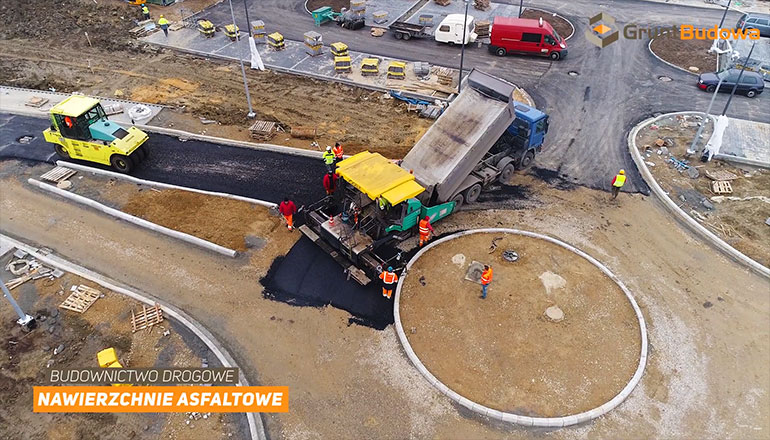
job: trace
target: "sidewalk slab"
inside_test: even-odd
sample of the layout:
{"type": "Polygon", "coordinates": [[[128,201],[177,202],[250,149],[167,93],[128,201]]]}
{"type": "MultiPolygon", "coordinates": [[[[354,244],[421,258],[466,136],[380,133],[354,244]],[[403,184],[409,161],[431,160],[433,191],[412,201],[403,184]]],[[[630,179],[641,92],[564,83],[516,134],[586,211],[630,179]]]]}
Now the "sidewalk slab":
{"type": "MultiPolygon", "coordinates": [[[[465,14],[465,4],[460,1],[454,1],[446,6],[441,6],[432,1],[429,2],[406,20],[411,23],[419,23],[419,15],[428,14],[433,15],[434,28],[438,26],[445,17],[450,14],[465,14]]],[[[495,16],[517,17],[519,12],[519,4],[515,5],[490,2],[491,8],[486,11],[476,10],[471,4],[468,9],[468,15],[473,16],[475,21],[484,20],[492,21],[495,16]]]]}
{"type": "Polygon", "coordinates": [[[761,164],[766,168],[770,168],[770,124],[763,123],[732,118],[729,118],[729,123],[727,128],[724,133],[722,145],[719,152],[719,156],[732,156],[746,159],[761,164]]]}
{"type": "MultiPolygon", "coordinates": [[[[257,49],[266,68],[313,77],[317,79],[335,81],[380,91],[387,91],[391,89],[403,91],[407,95],[429,100],[447,99],[449,94],[434,90],[436,80],[435,75],[427,86],[411,74],[407,73],[407,80],[398,82],[394,81],[386,85],[386,71],[389,62],[398,60],[380,56],[380,75],[364,77],[360,75],[360,60],[370,55],[361,52],[349,51],[352,63],[352,74],[335,74],[333,57],[328,46],[334,41],[324,41],[323,55],[312,57],[306,54],[304,43],[285,39],[285,50],[277,51],[266,45],[257,45],[257,49]]],[[[196,29],[183,28],[176,31],[170,32],[168,38],[161,32],[157,32],[141,39],[145,42],[205,57],[217,57],[232,60],[242,60],[250,65],[250,52],[246,38],[233,43],[221,33],[212,38],[203,38],[196,29]]]]}

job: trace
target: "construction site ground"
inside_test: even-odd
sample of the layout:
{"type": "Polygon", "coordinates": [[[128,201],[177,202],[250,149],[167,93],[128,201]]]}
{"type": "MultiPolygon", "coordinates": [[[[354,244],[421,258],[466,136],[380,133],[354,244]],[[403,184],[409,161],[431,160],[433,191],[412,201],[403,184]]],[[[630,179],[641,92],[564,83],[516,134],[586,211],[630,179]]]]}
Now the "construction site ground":
{"type": "MultiPolygon", "coordinates": [[[[3,337],[0,346],[0,438],[121,438],[216,439],[246,439],[248,433],[245,419],[242,415],[220,414],[201,414],[171,413],[109,413],[52,414],[31,412],[33,385],[48,385],[50,369],[98,368],[96,353],[108,347],[114,347],[123,367],[141,368],[158,367],[200,367],[204,358],[212,366],[219,366],[216,358],[205,345],[184,327],[166,319],[156,326],[133,333],[131,325],[131,311],[141,311],[142,304],[72,274],[66,273],[61,277],[53,280],[45,278],[27,282],[11,291],[24,310],[37,319],[39,327],[28,334],[14,322],[17,318],[11,307],[0,307],[3,337]],[[57,307],[70,295],[70,287],[82,284],[96,289],[105,294],[82,314],[57,307]]],[[[4,282],[15,277],[3,267],[13,258],[12,252],[2,257],[0,272],[4,282]]]]}
{"type": "Polygon", "coordinates": [[[113,208],[171,229],[186,233],[240,252],[246,251],[248,247],[261,247],[266,239],[281,223],[277,211],[271,213],[269,208],[242,201],[221,197],[174,189],[159,189],[108,177],[81,172],[67,180],[73,183],[69,191],[92,199],[113,208]]]}
{"type": "MultiPolygon", "coordinates": [[[[696,39],[682,40],[679,33],[668,32],[652,39],[650,48],[654,54],[666,61],[685,70],[689,70],[695,73],[714,72],[717,68],[717,58],[716,54],[707,52],[713,43],[713,40],[700,40],[696,39]],[[690,70],[690,67],[695,67],[699,70],[690,70]]],[[[694,88],[696,81],[693,81],[694,88]]]]}
{"type": "Polygon", "coordinates": [[[475,402],[500,411],[538,417],[560,417],[592,410],[609,401],[626,386],[638,366],[641,345],[640,328],[632,306],[619,286],[590,262],[565,248],[541,239],[504,233],[480,233],[466,235],[437,245],[422,255],[410,269],[401,290],[400,303],[401,321],[410,344],[426,368],[450,389],[475,402]],[[465,278],[473,261],[490,265],[495,273],[486,298],[480,298],[481,285],[465,278]],[[551,306],[558,306],[564,312],[564,319],[558,322],[549,321],[543,314],[551,306]],[[520,259],[514,262],[505,261],[502,254],[506,250],[516,251],[520,259]]]}
{"type": "MultiPolygon", "coordinates": [[[[686,160],[684,156],[696,134],[697,126],[682,126],[682,120],[672,116],[658,121],[654,130],[649,126],[638,133],[636,144],[655,179],[674,202],[685,212],[736,249],[765,266],[770,266],[770,225],[765,223],[770,216],[770,170],[738,165],[718,160],[701,163],[697,154],[686,160]],[[730,172],[736,177],[730,183],[732,194],[716,194],[712,188],[712,180],[706,174],[716,172],[730,172]],[[698,170],[698,177],[693,179],[684,171],[678,171],[669,161],[670,157],[687,161],[698,170]],[[674,145],[663,151],[654,143],[659,139],[672,139],[674,145]],[[745,198],[754,197],[746,200],[731,200],[727,197],[745,198]]],[[[700,151],[711,134],[714,125],[709,122],[698,145],[700,151]]],[[[691,115],[688,120],[692,125],[695,121],[691,115]]]]}
{"type": "Polygon", "coordinates": [[[562,38],[567,38],[571,36],[574,31],[573,26],[565,19],[554,14],[550,14],[542,10],[527,8],[521,13],[521,18],[536,19],[542,18],[550,24],[562,38]]]}
{"type": "MultiPolygon", "coordinates": [[[[293,241],[271,240],[257,257],[234,260],[180,243],[29,188],[18,175],[25,166],[9,159],[0,164],[1,193],[0,224],[4,233],[47,245],[62,256],[152,293],[186,311],[214,334],[234,356],[252,384],[290,386],[291,412],[263,416],[270,438],[392,438],[415,437],[458,438],[527,438],[533,431],[495,423],[461,410],[431,386],[406,359],[392,325],[381,331],[349,323],[349,313],[334,308],[297,307],[263,298],[260,282],[274,258],[288,253],[293,241]]],[[[651,198],[623,193],[612,205],[608,193],[582,188],[560,190],[531,175],[515,176],[525,195],[539,202],[521,210],[463,211],[435,225],[437,234],[479,227],[511,227],[545,233],[577,246],[607,265],[633,292],[649,325],[650,357],[640,384],[620,407],[590,423],[549,433],[553,439],[597,438],[755,438],[770,429],[770,398],[765,390],[770,380],[770,336],[765,319],[770,311],[766,280],[745,270],[689,234],[651,198]]]]}
{"type": "MultiPolygon", "coordinates": [[[[248,111],[240,69],[237,63],[205,59],[149,47],[125,36],[135,23],[128,18],[134,10],[117,2],[93,4],[90,0],[65,0],[66,6],[45,2],[15,10],[19,23],[37,22],[37,16],[60,17],[63,26],[51,25],[54,31],[25,33],[28,26],[20,24],[6,29],[0,42],[0,83],[18,87],[68,92],[79,91],[85,93],[167,105],[173,108],[163,111],[154,122],[162,126],[215,136],[250,141],[248,111]],[[90,29],[102,20],[107,23],[98,35],[89,34],[91,47],[79,27],[60,14],[78,14],[83,26],[90,29]],[[41,40],[50,50],[40,52],[41,40]],[[200,118],[217,122],[203,125],[200,118]]],[[[323,147],[341,141],[349,154],[369,149],[394,158],[402,157],[431,124],[431,120],[419,118],[416,112],[407,112],[406,104],[379,92],[294,75],[247,70],[256,120],[276,121],[285,132],[276,134],[269,143],[309,149],[312,139],[298,139],[288,135],[292,126],[315,127],[319,133],[315,140],[323,147]]]]}

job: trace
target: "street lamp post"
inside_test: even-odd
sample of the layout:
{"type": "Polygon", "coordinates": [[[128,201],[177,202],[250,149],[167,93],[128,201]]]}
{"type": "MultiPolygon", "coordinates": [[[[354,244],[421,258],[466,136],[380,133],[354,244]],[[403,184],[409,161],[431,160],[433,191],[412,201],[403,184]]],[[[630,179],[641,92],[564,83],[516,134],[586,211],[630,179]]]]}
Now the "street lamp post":
{"type": "Polygon", "coordinates": [[[736,81],[731,91],[731,93],[726,103],[722,113],[723,117],[726,113],[739,84],[745,70],[745,69],[749,62],[754,49],[757,42],[754,42],[744,62],[741,67],[740,72],[736,81]]]}
{"type": "Polygon", "coordinates": [[[466,38],[466,31],[467,25],[468,11],[469,5],[471,0],[465,0],[465,10],[463,28],[462,46],[461,51],[460,69],[459,73],[458,90],[458,94],[460,93],[462,84],[463,68],[464,58],[464,54],[466,38]]]}
{"type": "MultiPolygon", "coordinates": [[[[239,54],[238,57],[240,64],[245,91],[247,100],[248,108],[249,112],[247,116],[250,118],[254,118],[255,114],[253,110],[246,76],[244,64],[242,59],[239,54]]],[[[232,0],[228,0],[229,3],[234,30],[236,33],[236,41],[240,40],[233,9],[232,0]]],[[[251,27],[247,18],[247,27],[251,27]]]]}
{"type": "Polygon", "coordinates": [[[18,324],[29,329],[34,328],[35,324],[34,318],[23,311],[13,297],[3,281],[0,279],[0,288],[2,291],[4,296],[9,302],[19,318],[17,321],[18,324]]]}
{"type": "Polygon", "coordinates": [[[732,0],[728,0],[728,3],[724,11],[719,25],[718,28],[721,29],[724,23],[726,16],[727,13],[730,7],[731,3],[732,0]]]}
{"type": "Polygon", "coordinates": [[[520,18],[522,13],[523,5],[523,0],[520,0],[520,5],[519,9],[518,18],[520,18]]]}
{"type": "Polygon", "coordinates": [[[715,90],[712,96],[710,103],[706,112],[704,115],[704,121],[700,124],[695,136],[690,146],[686,151],[686,154],[689,155],[696,153],[695,147],[701,135],[705,125],[705,122],[709,116],[717,94],[718,94],[723,80],[723,76],[719,76],[719,80],[715,90]]]}

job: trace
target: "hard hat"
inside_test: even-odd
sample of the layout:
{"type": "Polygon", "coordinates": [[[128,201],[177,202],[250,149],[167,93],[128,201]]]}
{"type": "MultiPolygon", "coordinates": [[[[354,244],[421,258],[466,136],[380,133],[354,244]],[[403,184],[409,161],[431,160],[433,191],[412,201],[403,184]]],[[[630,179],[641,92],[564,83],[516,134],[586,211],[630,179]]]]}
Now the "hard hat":
{"type": "Polygon", "coordinates": [[[332,149],[332,147],[331,146],[327,146],[326,149],[327,151],[331,151],[332,149]]]}
{"type": "Polygon", "coordinates": [[[158,17],[162,18],[165,16],[162,14],[158,17]]]}
{"type": "Polygon", "coordinates": [[[624,175],[625,174],[625,170],[623,169],[622,168],[619,172],[620,175],[624,175]]]}
{"type": "Polygon", "coordinates": [[[426,220],[430,220],[430,217],[426,215],[424,219],[426,220]]]}
{"type": "Polygon", "coordinates": [[[388,272],[392,272],[393,270],[392,266],[389,266],[388,268],[388,272]]]}

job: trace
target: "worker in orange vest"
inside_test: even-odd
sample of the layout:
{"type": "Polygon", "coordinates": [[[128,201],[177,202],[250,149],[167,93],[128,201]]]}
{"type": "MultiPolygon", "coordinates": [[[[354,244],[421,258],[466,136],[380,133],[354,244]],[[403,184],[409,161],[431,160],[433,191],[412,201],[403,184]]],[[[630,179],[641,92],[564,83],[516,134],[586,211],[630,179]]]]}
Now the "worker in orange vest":
{"type": "Polygon", "coordinates": [[[493,277],[493,271],[491,267],[487,265],[484,265],[484,269],[481,275],[482,293],[481,298],[486,299],[488,286],[491,282],[493,277]]]}
{"type": "Polygon", "coordinates": [[[398,276],[390,265],[387,270],[380,273],[379,278],[383,281],[382,294],[386,298],[391,299],[392,294],[394,286],[398,280],[398,276]]]}
{"type": "Polygon", "coordinates": [[[343,152],[343,148],[339,142],[336,142],[334,147],[332,151],[335,157],[335,160],[338,162],[342,160],[344,155],[343,152]]]}
{"type": "Polygon", "coordinates": [[[612,180],[612,199],[614,200],[617,196],[620,190],[624,184],[626,180],[625,172],[622,168],[612,180]]]}
{"type": "Polygon", "coordinates": [[[434,231],[430,223],[430,216],[424,216],[426,217],[419,222],[419,246],[422,247],[424,243],[427,243],[429,239],[430,233],[434,232],[434,231]]]}

